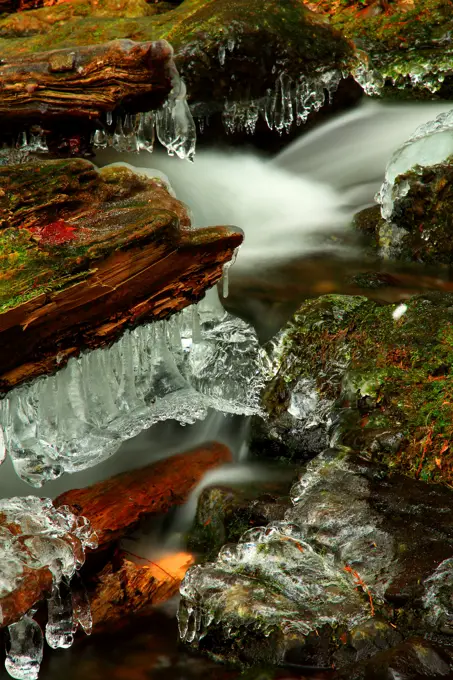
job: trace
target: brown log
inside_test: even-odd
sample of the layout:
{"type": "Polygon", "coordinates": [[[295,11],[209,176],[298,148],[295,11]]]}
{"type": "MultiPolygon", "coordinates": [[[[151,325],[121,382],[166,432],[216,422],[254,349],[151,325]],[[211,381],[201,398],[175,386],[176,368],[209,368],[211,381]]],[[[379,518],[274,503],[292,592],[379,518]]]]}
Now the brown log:
{"type": "MultiPolygon", "coordinates": [[[[220,444],[211,443],[190,451],[150,465],[142,469],[129,471],[84,489],[67,491],[54,501],[55,506],[70,505],[75,513],[87,517],[98,534],[100,549],[133,530],[141,519],[168,511],[171,507],[184,503],[192,490],[208,470],[231,460],[231,454],[228,448],[220,444]]],[[[134,564],[122,554],[119,565],[116,557],[114,563],[94,559],[85,575],[89,589],[95,625],[114,620],[124,614],[133,612],[135,608],[163,602],[177,592],[181,579],[193,560],[191,555],[186,552],[160,559],[153,564],[145,560],[143,565],[134,564]],[[96,568],[101,570],[99,574],[93,573],[96,568]]],[[[25,566],[18,587],[0,600],[0,610],[3,616],[0,627],[5,627],[18,620],[32,607],[50,593],[52,585],[52,574],[48,568],[34,569],[25,566]]],[[[8,529],[17,535],[15,525],[8,524],[8,529]]]]}
{"type": "Polygon", "coordinates": [[[34,605],[46,596],[50,594],[52,586],[52,574],[48,568],[32,569],[28,567],[24,567],[21,581],[17,588],[3,598],[0,598],[0,610],[2,614],[2,619],[0,623],[0,627],[5,627],[21,619],[27,612],[34,605]]]}
{"type": "Polygon", "coordinates": [[[97,534],[100,548],[116,540],[135,527],[141,519],[147,516],[165,513],[172,507],[183,504],[206,471],[231,460],[231,453],[227,447],[218,443],[210,443],[186,453],[179,454],[137,470],[132,470],[86,488],[70,490],[60,495],[54,502],[56,507],[64,505],[70,506],[74,513],[87,517],[97,534]]]}
{"type": "Polygon", "coordinates": [[[128,620],[130,616],[138,613],[149,607],[166,601],[178,593],[180,584],[187,570],[195,562],[193,557],[190,553],[180,552],[162,558],[155,562],[143,560],[144,564],[137,564],[123,556],[120,568],[115,568],[110,561],[97,576],[95,588],[90,592],[90,602],[93,625],[93,632],[99,632],[107,624],[111,624],[120,620],[128,620]]]}
{"type": "Polygon", "coordinates": [[[165,40],[139,43],[128,40],[116,40],[104,44],[60,49],[3,59],[0,64],[0,115],[3,123],[18,128],[34,124],[72,119],[80,123],[95,122],[104,113],[112,111],[120,105],[132,111],[148,111],[160,106],[171,90],[175,69],[172,58],[172,48],[165,40]]]}
{"type": "Polygon", "coordinates": [[[152,320],[165,318],[199,299],[222,275],[222,269],[242,240],[242,234],[231,228],[223,227],[190,230],[186,208],[171,196],[162,182],[138,176],[125,168],[105,168],[99,173],[90,162],[79,159],[0,167],[0,224],[15,228],[0,230],[0,312],[0,345],[0,392],[5,393],[25,381],[57,370],[80,351],[105,346],[114,341],[127,329],[152,320]],[[69,235],[69,242],[59,242],[69,235]],[[60,240],[55,242],[54,232],[60,240]]]}

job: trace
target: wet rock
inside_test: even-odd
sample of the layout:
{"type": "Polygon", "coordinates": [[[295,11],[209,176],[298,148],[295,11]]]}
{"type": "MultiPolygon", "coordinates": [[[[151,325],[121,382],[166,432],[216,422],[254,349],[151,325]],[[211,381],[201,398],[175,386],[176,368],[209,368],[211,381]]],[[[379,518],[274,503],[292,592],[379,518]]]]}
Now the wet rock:
{"type": "Polygon", "coordinates": [[[211,487],[204,490],[199,499],[195,521],[188,535],[187,544],[188,549],[202,555],[204,560],[214,559],[220,549],[224,544],[237,542],[242,534],[251,527],[262,525],[270,521],[282,520],[286,511],[289,499],[290,482],[279,482],[255,485],[242,484],[240,488],[211,487]]]}
{"type": "Polygon", "coordinates": [[[450,294],[433,293],[411,298],[402,306],[382,306],[362,297],[322,296],[301,306],[283,336],[280,368],[265,397],[268,411],[274,418],[285,411],[290,403],[292,391],[301,379],[315,379],[319,398],[332,401],[333,433],[337,441],[363,454],[387,464],[390,468],[424,480],[449,483],[452,477],[450,447],[452,437],[450,387],[451,347],[449,339],[453,321],[450,317],[453,301],[450,294]]]}
{"type": "Polygon", "coordinates": [[[68,49],[59,49],[23,55],[14,51],[9,58],[3,58],[0,67],[0,78],[3,85],[0,97],[0,114],[3,124],[2,134],[17,135],[12,139],[23,145],[24,130],[28,130],[34,125],[40,125],[47,133],[51,145],[59,129],[63,131],[68,125],[72,127],[73,138],[83,130],[88,137],[108,112],[112,112],[121,107],[125,112],[150,111],[160,107],[168,96],[174,84],[175,68],[172,57],[172,48],[164,41],[135,43],[129,40],[114,40],[100,45],[73,45],[68,49]]]}
{"type": "Polygon", "coordinates": [[[298,463],[309,460],[326,448],[328,441],[327,427],[323,424],[315,424],[311,427],[307,427],[306,421],[299,419],[290,413],[286,411],[275,420],[266,420],[257,416],[252,418],[249,447],[250,453],[258,459],[265,459],[298,463]]]}
{"type": "Polygon", "coordinates": [[[341,78],[341,72],[350,59],[352,51],[348,41],[305,7],[301,0],[287,0],[283,2],[255,0],[245,3],[240,0],[187,0],[169,12],[156,14],[154,5],[141,0],[130,0],[122,2],[96,3],[86,0],[76,0],[53,6],[9,15],[0,21],[0,49],[4,57],[63,47],[105,43],[118,38],[136,40],[167,39],[174,48],[177,67],[187,84],[194,113],[202,117],[214,111],[224,110],[227,126],[253,129],[260,111],[279,130],[291,125],[292,120],[299,114],[302,120],[312,108],[319,108],[325,100],[324,88],[333,92],[341,78]]]}
{"type": "Polygon", "coordinates": [[[396,677],[400,680],[421,680],[425,678],[452,678],[453,667],[451,650],[421,638],[413,638],[394,648],[378,653],[365,663],[354,665],[335,675],[335,679],[342,680],[390,680],[396,677]]]}
{"type": "Polygon", "coordinates": [[[451,95],[453,78],[451,63],[452,44],[451,33],[453,26],[449,0],[396,0],[368,2],[357,1],[332,3],[328,0],[317,2],[306,1],[307,7],[328,18],[333,26],[342,32],[344,36],[352,40],[357,50],[358,65],[355,71],[355,77],[368,94],[391,95],[400,98],[408,97],[431,98],[434,93],[448,99],[451,95]]]}
{"type": "Polygon", "coordinates": [[[0,198],[0,336],[3,350],[0,365],[0,386],[4,393],[24,381],[63,367],[70,358],[85,349],[105,346],[121,336],[125,330],[147,321],[166,317],[200,298],[206,290],[222,276],[223,263],[230,259],[243,236],[229,228],[216,228],[191,231],[187,211],[170,193],[164,181],[135,173],[127,167],[106,167],[99,171],[88,160],[71,160],[30,162],[0,168],[0,182],[3,188],[0,198]],[[154,275],[150,277],[149,269],[152,265],[154,275]]]}
{"type": "Polygon", "coordinates": [[[451,613],[451,556],[453,552],[453,525],[449,510],[452,499],[451,489],[431,486],[399,475],[389,476],[385,468],[351,454],[327,451],[308,464],[291,493],[293,506],[286,511],[285,520],[247,531],[236,546],[226,545],[215,561],[189,570],[181,586],[182,600],[179,615],[181,638],[218,657],[250,664],[259,661],[280,662],[284,658],[292,662],[324,666],[334,663],[340,668],[373,656],[393,647],[409,635],[429,631],[441,637],[451,613]]]}

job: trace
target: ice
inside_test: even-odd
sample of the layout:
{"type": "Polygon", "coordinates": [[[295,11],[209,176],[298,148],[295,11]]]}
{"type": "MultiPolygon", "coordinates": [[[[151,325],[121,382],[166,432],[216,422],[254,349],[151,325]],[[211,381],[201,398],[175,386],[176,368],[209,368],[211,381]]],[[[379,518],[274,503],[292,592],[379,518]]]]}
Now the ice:
{"type": "Polygon", "coordinates": [[[53,649],[70,647],[73,642],[74,627],[73,616],[73,609],[70,589],[63,584],[63,586],[55,585],[48,601],[48,620],[46,626],[46,640],[48,645],[53,649]]]}
{"type": "Polygon", "coordinates": [[[196,307],[195,312],[200,318],[199,328],[194,322],[194,307],[189,307],[167,320],[147,324],[127,332],[108,349],[98,349],[69,360],[68,364],[54,375],[39,378],[10,392],[0,403],[0,425],[3,429],[5,445],[18,475],[34,487],[65,473],[92,467],[112,455],[122,442],[157,422],[173,418],[184,424],[190,424],[206,416],[208,407],[230,413],[250,415],[260,412],[260,394],[271,369],[268,357],[260,347],[253,327],[223,311],[214,288],[196,307]]]}
{"type": "Polygon", "coordinates": [[[382,217],[386,220],[391,220],[398,203],[398,199],[404,197],[409,190],[409,185],[406,181],[395,185],[396,178],[411,169],[415,170],[419,167],[425,167],[443,162],[453,154],[453,110],[442,113],[435,119],[418,127],[412,136],[395,151],[387,165],[384,182],[379,192],[376,196],[376,200],[380,203],[382,217]]]}
{"type": "Polygon", "coordinates": [[[38,677],[40,666],[43,656],[43,635],[40,626],[29,616],[24,616],[20,621],[9,626],[7,630],[7,652],[5,662],[5,668],[10,676],[19,680],[36,680],[38,677]]]}
{"type": "MultiPolygon", "coordinates": [[[[97,547],[96,537],[86,518],[76,516],[66,507],[55,508],[49,499],[31,496],[13,498],[0,501],[0,514],[2,521],[0,528],[0,599],[6,597],[28,579],[30,569],[49,569],[53,577],[52,593],[48,603],[48,622],[46,628],[46,639],[51,648],[70,646],[78,623],[89,633],[91,616],[87,597],[79,578],[73,578],[84,563],[86,549],[97,547]]],[[[18,622],[8,626],[7,655],[5,665],[8,672],[13,678],[28,680],[37,678],[43,653],[43,636],[40,626],[31,618],[34,612],[30,612],[18,622]]]]}
{"type": "Polygon", "coordinates": [[[111,112],[107,113],[106,126],[94,131],[91,138],[92,145],[96,149],[112,148],[119,152],[138,152],[142,150],[153,152],[155,134],[163,146],[167,148],[169,155],[176,155],[182,159],[194,160],[196,141],[196,127],[187,102],[185,84],[177,72],[176,68],[173,63],[170,67],[172,79],[172,89],[167,100],[160,109],[154,112],[145,112],[135,115],[127,114],[123,116],[118,114],[115,118],[111,112]]]}
{"type": "Polygon", "coordinates": [[[236,545],[225,545],[214,562],[190,568],[181,585],[182,599],[178,616],[181,639],[190,642],[199,642],[211,626],[219,630],[221,638],[234,638],[246,629],[248,635],[268,635],[277,629],[285,636],[306,635],[319,630],[327,624],[353,627],[373,614],[371,595],[380,602],[396,569],[389,570],[388,557],[394,552],[393,539],[381,527],[381,519],[366,503],[370,493],[367,481],[337,453],[326,451],[310,463],[291,493],[293,507],[288,510],[284,520],[247,531],[236,545]],[[357,587],[357,573],[362,578],[364,597],[360,597],[357,587]],[[369,544],[375,544],[375,551],[370,555],[369,544]]]}
{"type": "Polygon", "coordinates": [[[274,129],[280,133],[284,131],[289,132],[295,119],[298,125],[307,120],[309,114],[320,109],[325,101],[326,91],[330,100],[342,77],[341,71],[332,70],[309,78],[301,76],[295,81],[285,72],[280,73],[276,78],[274,88],[268,90],[264,98],[241,102],[225,102],[222,116],[224,125],[228,133],[245,130],[248,134],[253,134],[260,114],[270,129],[274,129]]]}
{"type": "Polygon", "coordinates": [[[451,596],[453,583],[453,558],[449,558],[441,562],[433,574],[424,582],[425,592],[423,599],[423,603],[426,613],[426,620],[429,625],[451,635],[453,631],[453,601],[451,596]]]}

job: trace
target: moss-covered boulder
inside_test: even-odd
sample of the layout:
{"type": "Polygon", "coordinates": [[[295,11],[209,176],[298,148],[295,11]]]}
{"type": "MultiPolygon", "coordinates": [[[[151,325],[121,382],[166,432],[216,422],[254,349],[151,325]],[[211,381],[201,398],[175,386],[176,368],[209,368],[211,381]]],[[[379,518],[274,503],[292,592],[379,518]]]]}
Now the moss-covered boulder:
{"type": "Polygon", "coordinates": [[[315,378],[319,397],[333,401],[332,412],[341,418],[336,432],[340,442],[371,458],[385,462],[390,468],[400,470],[413,477],[435,482],[451,483],[453,479],[453,428],[452,381],[453,359],[453,295],[433,293],[411,298],[405,305],[380,305],[363,297],[329,295],[304,303],[287,328],[283,339],[278,373],[264,398],[266,406],[272,417],[278,417],[290,404],[292,391],[302,378],[315,378]]]}
{"type": "Polygon", "coordinates": [[[450,0],[390,0],[383,2],[365,2],[361,0],[343,1],[322,0],[318,2],[306,1],[307,6],[329,19],[332,25],[353,42],[357,50],[358,62],[356,77],[369,94],[383,94],[401,97],[431,98],[434,92],[446,98],[451,96],[453,85],[453,49],[451,41],[451,32],[453,28],[453,17],[450,0]]]}
{"type": "MultiPolygon", "coordinates": [[[[306,8],[302,0],[185,0],[178,7],[162,13],[157,5],[140,0],[110,0],[100,3],[93,0],[75,0],[53,6],[5,16],[0,22],[0,53],[4,59],[51,49],[101,43],[123,38],[139,41],[166,39],[174,46],[177,67],[186,81],[191,103],[201,105],[200,111],[222,110],[226,102],[250,103],[265,99],[269,91],[279,98],[273,106],[289,109],[288,98],[301,79],[318,78],[334,69],[339,73],[350,62],[352,50],[347,40],[320,18],[306,8]]],[[[328,80],[319,82],[319,97],[323,96],[323,85],[329,86],[328,80]]]]}

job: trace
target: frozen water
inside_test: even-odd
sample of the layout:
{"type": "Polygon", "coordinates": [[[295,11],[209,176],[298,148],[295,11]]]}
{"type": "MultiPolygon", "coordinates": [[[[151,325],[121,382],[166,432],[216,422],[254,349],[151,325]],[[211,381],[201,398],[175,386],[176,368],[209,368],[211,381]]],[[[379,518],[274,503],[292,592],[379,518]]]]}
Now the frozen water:
{"type": "Polygon", "coordinates": [[[431,166],[442,162],[453,155],[453,109],[440,114],[435,119],[421,125],[415,131],[393,154],[388,163],[385,174],[385,180],[375,199],[380,203],[382,217],[387,220],[391,220],[399,199],[405,196],[409,190],[409,184],[406,182],[395,184],[395,178],[413,168],[431,166]]]}
{"type": "MultiPolygon", "coordinates": [[[[70,581],[84,562],[86,548],[96,548],[96,537],[85,518],[76,516],[66,507],[55,508],[49,499],[29,497],[16,497],[0,501],[0,515],[2,519],[0,530],[0,600],[19,587],[28,577],[27,570],[48,568],[53,575],[53,591],[48,603],[48,622],[46,628],[46,640],[51,647],[66,647],[70,645],[79,621],[86,632],[90,632],[90,620],[89,605],[81,584],[77,581],[73,596],[68,586],[62,584],[70,581]],[[76,614],[73,621],[73,608],[76,614]]],[[[4,666],[10,675],[21,680],[33,680],[37,678],[43,653],[43,635],[40,627],[31,617],[30,612],[18,622],[8,626],[7,654],[4,666]]]]}
{"type": "Polygon", "coordinates": [[[0,403],[0,424],[3,428],[5,443],[18,475],[32,485],[39,486],[65,472],[77,471],[93,466],[112,455],[123,441],[132,437],[156,422],[172,418],[187,425],[205,417],[209,407],[228,413],[251,415],[260,411],[259,396],[271,369],[266,353],[260,347],[253,327],[223,311],[214,288],[202,302],[164,321],[154,322],[126,332],[112,347],[88,352],[70,360],[56,375],[43,377],[11,391],[0,403]]]}
{"type": "Polygon", "coordinates": [[[10,676],[19,680],[37,680],[43,655],[43,635],[40,626],[29,616],[24,616],[20,621],[9,626],[7,630],[7,652],[5,662],[5,668],[10,676]]]}
{"type": "Polygon", "coordinates": [[[382,598],[389,581],[395,570],[390,571],[388,560],[393,551],[392,538],[379,526],[381,522],[367,502],[369,491],[367,482],[338,455],[326,452],[312,461],[292,491],[293,508],[288,509],[284,522],[273,522],[265,527],[251,529],[244,534],[237,545],[225,545],[214,563],[189,568],[181,587],[182,599],[178,616],[181,638],[189,642],[201,640],[210,626],[220,626],[222,638],[233,638],[245,629],[250,634],[268,635],[277,628],[285,635],[307,635],[327,624],[354,626],[372,614],[371,605],[357,593],[357,572],[362,576],[366,595],[372,591],[374,598],[382,598]],[[369,545],[373,543],[377,547],[370,557],[369,545]]]}
{"type": "Polygon", "coordinates": [[[2,566],[0,577],[0,599],[18,587],[25,576],[24,571],[25,567],[36,569],[47,567],[52,573],[55,584],[63,578],[70,579],[83,564],[85,549],[96,545],[96,538],[85,518],[75,516],[65,507],[56,509],[50,500],[29,496],[27,497],[16,497],[0,501],[0,515],[5,518],[0,531],[0,562],[2,566]],[[7,525],[14,525],[14,532],[7,525]]]}
{"type": "MultiPolygon", "coordinates": [[[[228,133],[245,130],[248,134],[253,134],[260,114],[270,129],[274,129],[280,133],[289,131],[294,121],[299,125],[307,120],[309,114],[320,109],[325,102],[326,94],[330,100],[342,77],[341,71],[332,70],[311,78],[302,75],[296,80],[292,79],[286,72],[281,72],[276,79],[274,89],[269,89],[264,98],[240,102],[225,102],[222,116],[225,128],[228,133]]],[[[224,61],[226,53],[224,49],[219,55],[224,61]]]]}

